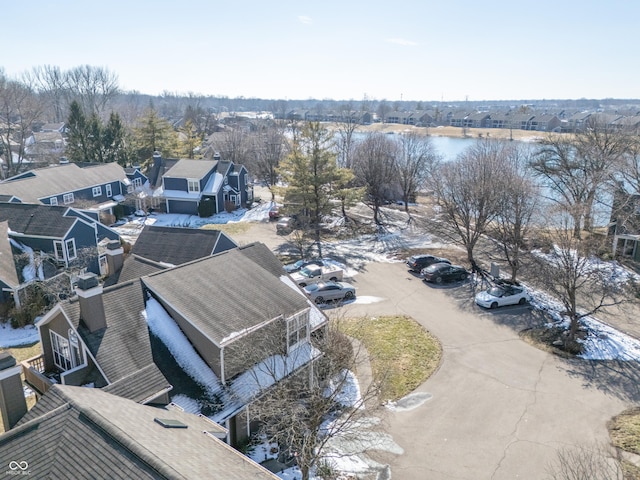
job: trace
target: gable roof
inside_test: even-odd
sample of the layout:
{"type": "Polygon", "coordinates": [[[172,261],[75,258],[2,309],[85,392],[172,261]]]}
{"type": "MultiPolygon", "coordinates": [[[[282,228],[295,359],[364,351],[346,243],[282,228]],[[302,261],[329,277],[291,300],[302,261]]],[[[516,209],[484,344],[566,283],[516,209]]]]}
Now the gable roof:
{"type": "Polygon", "coordinates": [[[0,195],[10,195],[15,196],[25,203],[40,203],[40,199],[75,191],[81,190],[113,181],[124,181],[127,177],[122,167],[116,163],[108,163],[82,168],[73,163],[29,171],[29,175],[21,175],[16,179],[8,179],[0,183],[0,195]]]}
{"type": "Polygon", "coordinates": [[[133,390],[128,398],[141,402],[152,399],[161,392],[172,387],[160,372],[153,360],[147,325],[142,313],[145,309],[142,287],[139,280],[104,288],[102,295],[107,327],[93,332],[89,331],[81,320],[81,314],[78,298],[74,297],[59,304],[65,314],[111,384],[136,374],[144,373],[151,380],[133,390]]]}
{"type": "Polygon", "coordinates": [[[142,258],[174,265],[179,265],[223,251],[237,247],[237,244],[222,232],[218,230],[168,227],[151,226],[145,226],[133,246],[132,253],[142,258]]]}
{"type": "Polygon", "coordinates": [[[204,160],[180,159],[174,166],[164,173],[163,177],[178,178],[188,178],[201,179],[209,172],[217,167],[218,161],[210,160],[204,160]]]}
{"type": "Polygon", "coordinates": [[[8,222],[9,229],[13,232],[29,236],[39,236],[59,238],[63,238],[73,226],[78,219],[74,217],[64,216],[69,208],[64,206],[50,206],[38,204],[10,203],[0,202],[0,221],[4,221],[8,222]]]}
{"type": "Polygon", "coordinates": [[[169,268],[167,265],[162,265],[156,262],[131,254],[126,256],[123,262],[122,268],[114,274],[109,275],[103,284],[106,287],[114,285],[118,283],[124,283],[133,280],[138,279],[143,276],[147,275],[169,268]]]}
{"type": "MultiPolygon", "coordinates": [[[[275,275],[272,266],[266,270],[262,265],[273,265],[272,261],[256,261],[244,253],[243,247],[227,251],[154,274],[142,278],[143,283],[155,294],[193,324],[214,343],[219,346],[230,335],[241,330],[251,328],[282,315],[288,317],[309,307],[306,298],[288,286],[275,275]]],[[[265,247],[261,255],[272,257],[279,263],[273,254],[265,247]]],[[[283,275],[281,263],[278,275],[283,275]]]]}
{"type": "Polygon", "coordinates": [[[54,385],[14,429],[0,436],[0,456],[7,459],[26,460],[31,474],[36,478],[148,478],[184,479],[190,478],[278,479],[279,478],[218,439],[227,431],[207,418],[175,410],[169,410],[141,405],[98,389],[54,385]],[[182,428],[166,428],[160,424],[161,420],[178,422],[182,428]]]}

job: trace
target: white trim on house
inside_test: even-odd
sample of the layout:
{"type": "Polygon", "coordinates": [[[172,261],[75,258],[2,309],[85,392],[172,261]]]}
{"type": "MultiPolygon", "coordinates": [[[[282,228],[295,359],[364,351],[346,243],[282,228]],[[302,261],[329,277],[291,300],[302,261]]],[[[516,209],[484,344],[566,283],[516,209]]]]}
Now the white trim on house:
{"type": "Polygon", "coordinates": [[[112,188],[111,184],[106,184],[105,187],[105,193],[107,197],[111,198],[112,196],[112,188]]]}
{"type": "Polygon", "coordinates": [[[49,204],[52,206],[56,206],[58,205],[58,201],[57,197],[51,197],[49,201],[49,204]]]}
{"type": "Polygon", "coordinates": [[[63,196],[63,203],[65,204],[69,204],[74,203],[74,195],[71,191],[71,193],[65,193],[63,196]]]}
{"type": "Polygon", "coordinates": [[[92,196],[94,197],[101,196],[102,194],[102,187],[100,186],[96,186],[92,188],[92,196]]]}

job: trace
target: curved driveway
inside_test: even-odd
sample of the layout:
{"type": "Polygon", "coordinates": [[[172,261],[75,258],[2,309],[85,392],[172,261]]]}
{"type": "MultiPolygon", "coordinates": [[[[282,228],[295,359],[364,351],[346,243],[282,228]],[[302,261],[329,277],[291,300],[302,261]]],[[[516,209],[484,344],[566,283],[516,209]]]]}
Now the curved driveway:
{"type": "Polygon", "coordinates": [[[444,479],[544,479],[548,464],[555,460],[557,451],[563,447],[582,446],[591,447],[597,442],[608,442],[606,421],[640,399],[638,365],[604,362],[569,361],[539,350],[520,340],[517,332],[526,326],[544,321],[528,307],[514,307],[498,312],[482,310],[473,305],[470,284],[441,287],[429,286],[407,271],[402,263],[384,264],[371,263],[352,280],[360,295],[384,297],[384,301],[371,304],[352,304],[344,307],[348,315],[407,314],[441,340],[444,353],[440,369],[416,390],[431,393],[432,399],[412,410],[388,414],[389,432],[405,451],[403,455],[382,459],[391,465],[392,478],[405,480],[444,479]]]}

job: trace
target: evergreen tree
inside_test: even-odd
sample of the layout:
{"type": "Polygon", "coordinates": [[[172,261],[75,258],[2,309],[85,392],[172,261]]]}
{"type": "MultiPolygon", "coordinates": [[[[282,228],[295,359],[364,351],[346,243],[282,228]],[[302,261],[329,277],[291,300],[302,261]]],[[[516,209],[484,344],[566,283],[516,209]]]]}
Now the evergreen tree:
{"type": "Polygon", "coordinates": [[[158,112],[151,106],[143,116],[139,118],[138,125],[134,130],[134,139],[137,158],[141,159],[151,159],[154,151],[161,151],[165,157],[174,156],[177,152],[177,135],[170,123],[165,119],[159,116],[158,112]]]}
{"type": "Polygon", "coordinates": [[[322,256],[320,239],[322,218],[332,212],[334,201],[337,197],[333,186],[342,178],[336,162],[336,156],[332,150],[333,134],[317,122],[313,122],[304,125],[299,135],[295,136],[291,153],[280,164],[279,171],[284,182],[287,186],[284,192],[284,200],[285,206],[288,210],[306,218],[309,226],[313,232],[319,255],[322,256]]]}
{"type": "Polygon", "coordinates": [[[66,155],[71,161],[78,162],[87,161],[89,154],[87,133],[88,123],[85,115],[80,105],[77,101],[73,101],[70,106],[70,113],[67,121],[68,135],[66,150],[66,155]]]}
{"type": "Polygon", "coordinates": [[[128,163],[129,157],[127,150],[126,131],[118,113],[111,112],[108,122],[103,130],[102,137],[102,143],[104,151],[103,155],[105,162],[116,162],[123,166],[128,163]]]}

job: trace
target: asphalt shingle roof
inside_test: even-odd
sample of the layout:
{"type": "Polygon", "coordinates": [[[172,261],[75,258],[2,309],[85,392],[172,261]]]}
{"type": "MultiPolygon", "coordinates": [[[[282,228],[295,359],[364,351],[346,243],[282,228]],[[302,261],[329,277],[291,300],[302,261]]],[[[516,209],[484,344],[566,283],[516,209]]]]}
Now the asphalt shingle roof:
{"type": "MultiPolygon", "coordinates": [[[[142,287],[139,280],[104,288],[102,295],[107,327],[91,333],[80,319],[81,315],[79,303],[76,297],[60,304],[65,313],[90,351],[111,384],[135,374],[148,376],[147,381],[139,384],[139,388],[131,393],[135,399],[147,399],[170,387],[169,383],[157,368],[153,360],[147,324],[142,314],[145,308],[142,287]]],[[[122,391],[129,391],[125,387],[122,391]]]]}
{"type": "Polygon", "coordinates": [[[169,410],[141,405],[98,389],[54,385],[39,402],[47,402],[35,412],[28,414],[28,421],[23,421],[12,430],[0,436],[0,458],[27,462],[32,478],[117,479],[147,478],[168,479],[219,478],[276,480],[277,477],[216,438],[224,434],[225,429],[205,418],[175,410],[169,410]],[[155,419],[165,419],[179,422],[187,428],[165,428],[155,419]]]}
{"type": "Polygon", "coordinates": [[[218,346],[231,334],[260,324],[281,315],[290,316],[308,307],[305,297],[282,282],[274,271],[274,263],[277,262],[279,271],[277,275],[284,275],[281,265],[273,254],[265,247],[260,244],[253,244],[245,247],[231,250],[144,277],[141,280],[159,297],[186,318],[218,346]],[[267,257],[256,262],[255,256],[267,257]]]}
{"type": "Polygon", "coordinates": [[[173,265],[178,265],[214,254],[214,249],[219,240],[229,240],[220,243],[231,248],[238,246],[219,230],[149,226],[145,226],[133,246],[132,253],[140,257],[173,265]]]}
{"type": "Polygon", "coordinates": [[[31,171],[32,176],[14,180],[8,179],[0,183],[0,195],[9,195],[18,197],[24,203],[40,203],[40,199],[64,193],[77,191],[106,183],[110,181],[122,181],[127,178],[123,168],[116,163],[109,163],[83,168],[73,163],[31,171]]]}
{"type": "Polygon", "coordinates": [[[7,221],[11,231],[30,236],[39,236],[59,238],[63,238],[72,227],[78,218],[72,216],[66,217],[64,215],[68,208],[63,206],[51,206],[35,204],[7,203],[0,203],[0,221],[7,221]]]}
{"type": "Polygon", "coordinates": [[[7,286],[15,288],[20,284],[16,268],[16,266],[12,250],[8,237],[8,222],[3,220],[0,224],[0,280],[4,282],[7,286]]]}
{"type": "Polygon", "coordinates": [[[203,160],[181,159],[162,176],[173,178],[188,178],[201,179],[210,171],[216,167],[218,161],[210,160],[203,160]]]}

